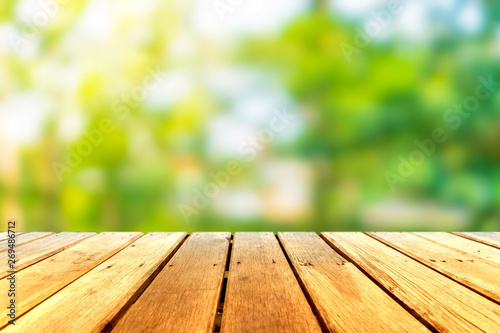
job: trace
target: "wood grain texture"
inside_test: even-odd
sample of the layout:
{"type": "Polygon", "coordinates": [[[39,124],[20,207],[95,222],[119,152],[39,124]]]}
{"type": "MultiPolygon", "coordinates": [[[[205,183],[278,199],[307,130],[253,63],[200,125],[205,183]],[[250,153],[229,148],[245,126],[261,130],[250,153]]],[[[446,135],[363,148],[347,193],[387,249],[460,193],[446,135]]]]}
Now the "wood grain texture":
{"type": "MultiPolygon", "coordinates": [[[[57,234],[51,235],[45,238],[36,240],[22,247],[16,248],[16,257],[18,258],[16,262],[16,270],[19,271],[31,265],[66,249],[82,241],[87,238],[95,235],[95,233],[86,232],[65,232],[57,234]]],[[[2,266],[0,269],[0,279],[8,276],[8,267],[2,266]]]]}
{"type": "Polygon", "coordinates": [[[438,332],[500,332],[500,306],[437,272],[427,267],[386,245],[364,234],[358,233],[322,233],[323,237],[336,249],[345,255],[364,271],[388,290],[402,302],[435,328],[438,332]]]}
{"type": "MultiPolygon", "coordinates": [[[[0,232],[0,242],[1,242],[5,241],[9,239],[8,232],[0,232]]],[[[18,236],[24,233],[25,232],[16,232],[16,236],[18,236]]]]}
{"type": "Polygon", "coordinates": [[[484,260],[492,261],[500,264],[500,249],[494,248],[490,246],[448,233],[444,232],[416,232],[415,235],[425,238],[439,244],[442,244],[449,247],[463,251],[481,258],[484,260]]]}
{"type": "MultiPolygon", "coordinates": [[[[155,233],[145,236],[141,233],[18,233],[16,251],[17,259],[16,288],[17,320],[15,326],[7,325],[7,315],[0,322],[0,329],[7,332],[107,332],[114,328],[115,332],[214,332],[220,328],[223,333],[250,332],[405,332],[500,332],[500,245],[497,241],[499,233],[323,233],[321,237],[313,233],[279,233],[280,243],[272,233],[236,233],[234,241],[229,274],[225,269],[230,241],[230,233],[208,233],[155,233]]],[[[3,252],[6,260],[0,271],[0,289],[7,291],[11,285],[6,276],[7,252],[3,252]]],[[[7,293],[0,293],[0,304],[8,304],[10,300],[7,293]]],[[[0,244],[8,244],[5,238],[0,244]]]]}
{"type": "Polygon", "coordinates": [[[221,327],[221,332],[225,333],[250,332],[321,332],[321,328],[286,259],[276,238],[273,233],[236,233],[234,237],[224,306],[221,327]]]}
{"type": "MultiPolygon", "coordinates": [[[[63,251],[56,254],[51,257],[20,271],[15,275],[19,286],[16,291],[17,315],[18,317],[69,284],[119,251],[144,234],[140,233],[118,232],[116,233],[103,233],[89,238],[63,251]]],[[[0,293],[0,304],[7,304],[9,301],[7,293],[0,293]]],[[[8,279],[1,279],[0,285],[4,290],[8,290],[8,279]]],[[[7,323],[8,317],[2,317],[0,325],[5,326],[7,323]]]]}
{"type": "Polygon", "coordinates": [[[327,328],[333,332],[428,332],[428,329],[410,314],[351,263],[347,261],[333,249],[315,233],[292,233],[287,232],[277,234],[292,264],[294,269],[327,328]]]}
{"type": "Polygon", "coordinates": [[[11,325],[5,328],[5,332],[46,332],[71,333],[100,332],[122,311],[136,299],[162,266],[170,257],[186,236],[186,233],[149,233],[125,248],[45,301],[17,320],[15,327],[11,325]]]}
{"type": "Polygon", "coordinates": [[[386,244],[402,252],[408,256],[437,271],[471,288],[488,297],[500,302],[500,285],[499,281],[500,273],[500,264],[490,261],[483,260],[479,257],[460,250],[441,245],[409,233],[383,232],[369,233],[369,235],[386,244]]]}
{"type": "Polygon", "coordinates": [[[231,235],[230,233],[193,233],[187,239],[166,266],[157,276],[140,297],[118,322],[112,332],[165,332],[174,331],[179,333],[186,332],[213,332],[216,313],[221,291],[231,235]]]}
{"type": "Polygon", "coordinates": [[[453,234],[479,242],[496,248],[500,249],[500,233],[498,232],[454,232],[453,234]]]}
{"type": "MultiPolygon", "coordinates": [[[[19,235],[16,235],[16,238],[15,247],[22,246],[28,244],[33,241],[47,237],[56,234],[53,232],[32,232],[28,233],[23,233],[19,235]]],[[[8,241],[6,242],[0,242],[0,252],[5,251],[9,249],[8,245],[9,245],[8,241]]]]}

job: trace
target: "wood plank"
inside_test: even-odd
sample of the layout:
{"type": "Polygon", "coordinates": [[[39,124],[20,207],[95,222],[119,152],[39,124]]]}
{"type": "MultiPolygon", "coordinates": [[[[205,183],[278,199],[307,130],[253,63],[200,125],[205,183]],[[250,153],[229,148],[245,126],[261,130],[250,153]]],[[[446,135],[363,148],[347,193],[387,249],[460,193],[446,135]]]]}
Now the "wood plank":
{"type": "Polygon", "coordinates": [[[429,267],[465,285],[490,298],[500,302],[500,285],[499,281],[500,273],[500,264],[490,261],[486,261],[477,256],[455,249],[440,245],[409,233],[389,232],[379,232],[375,233],[369,233],[369,235],[429,267]]]}
{"type": "Polygon", "coordinates": [[[104,329],[120,312],[125,310],[140,294],[158,271],[172,255],[186,236],[186,233],[150,233],[139,239],[93,269],[18,319],[15,326],[10,325],[3,330],[7,332],[46,332],[71,333],[98,332],[104,329]]]}
{"type": "Polygon", "coordinates": [[[446,246],[466,252],[473,255],[483,258],[485,260],[493,261],[500,264],[500,249],[494,248],[490,246],[448,233],[444,232],[416,232],[415,235],[425,238],[439,244],[442,244],[446,246]]]}
{"type": "MultiPolygon", "coordinates": [[[[126,232],[114,232],[112,233],[102,233],[84,240],[68,249],[54,255],[47,259],[18,272],[16,277],[19,287],[16,293],[17,317],[28,311],[49,297],[121,250],[135,240],[144,234],[137,232],[132,233],[126,232]]],[[[9,301],[7,293],[0,293],[0,304],[7,304],[9,301]]],[[[7,279],[0,280],[1,286],[4,290],[8,290],[9,283],[7,279]]],[[[1,318],[1,325],[5,326],[9,317],[1,318]]]]}
{"type": "Polygon", "coordinates": [[[409,308],[416,312],[419,316],[429,323],[439,332],[500,332],[500,306],[437,272],[423,265],[388,246],[364,234],[358,233],[322,233],[323,237],[338,251],[342,253],[389,291],[409,308]]]}
{"type": "MultiPolygon", "coordinates": [[[[19,246],[27,244],[38,239],[40,239],[56,234],[53,232],[32,232],[28,233],[24,233],[20,235],[16,235],[15,240],[16,240],[15,245],[16,249],[19,246]]],[[[8,241],[6,242],[0,242],[0,252],[5,251],[9,249],[8,245],[9,245],[8,241]]]]}
{"type": "Polygon", "coordinates": [[[240,332],[321,332],[321,328],[286,259],[274,234],[269,232],[253,233],[245,233],[241,232],[234,235],[233,246],[221,326],[221,332],[225,333],[240,332]]]}
{"type": "Polygon", "coordinates": [[[231,235],[230,233],[192,233],[164,268],[117,324],[113,332],[165,332],[174,331],[179,333],[186,332],[213,332],[218,303],[220,296],[231,235]]]}
{"type": "Polygon", "coordinates": [[[351,263],[347,261],[333,249],[315,233],[294,233],[286,232],[277,234],[298,276],[304,286],[319,315],[328,329],[335,332],[429,332],[427,328],[411,315],[402,307],[351,263]]]}
{"type": "MultiPolygon", "coordinates": [[[[31,265],[66,249],[82,241],[87,238],[95,235],[95,233],[73,232],[64,232],[48,236],[45,238],[35,240],[27,245],[16,249],[16,270],[19,271],[31,265]]],[[[0,269],[0,279],[9,275],[7,266],[2,266],[0,269]]]]}
{"type": "MultiPolygon", "coordinates": [[[[0,242],[5,241],[9,239],[8,232],[1,232],[0,235],[0,242]]],[[[16,232],[16,236],[18,236],[24,233],[25,232],[16,232]]]]}
{"type": "Polygon", "coordinates": [[[496,248],[500,249],[500,233],[498,232],[454,232],[453,234],[479,242],[496,248]]]}

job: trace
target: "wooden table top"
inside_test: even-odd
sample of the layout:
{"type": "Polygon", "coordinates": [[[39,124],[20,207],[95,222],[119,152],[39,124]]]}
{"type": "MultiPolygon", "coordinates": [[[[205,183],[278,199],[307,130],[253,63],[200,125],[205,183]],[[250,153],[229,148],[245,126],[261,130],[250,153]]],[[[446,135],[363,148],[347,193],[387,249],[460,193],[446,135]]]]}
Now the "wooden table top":
{"type": "Polygon", "coordinates": [[[12,326],[8,315],[2,315],[2,332],[233,332],[500,332],[500,233],[366,233],[326,232],[318,234],[310,232],[256,233],[198,232],[190,234],[182,233],[155,232],[144,235],[136,232],[76,233],[32,232],[15,234],[15,248],[5,232],[0,234],[0,250],[5,259],[0,269],[2,284],[0,299],[3,308],[14,300],[16,320],[12,326]],[[15,273],[9,279],[8,254],[15,255],[15,273]],[[10,287],[15,295],[7,295],[10,287]]]}

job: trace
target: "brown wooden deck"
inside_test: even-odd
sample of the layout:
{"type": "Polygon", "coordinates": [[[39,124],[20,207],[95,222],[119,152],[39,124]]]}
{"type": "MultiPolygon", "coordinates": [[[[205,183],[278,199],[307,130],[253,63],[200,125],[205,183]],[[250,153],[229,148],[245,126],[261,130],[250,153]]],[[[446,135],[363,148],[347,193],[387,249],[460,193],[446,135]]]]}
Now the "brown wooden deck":
{"type": "Polygon", "coordinates": [[[83,233],[38,233],[17,233],[14,251],[16,256],[15,291],[16,316],[15,325],[8,324],[7,308],[13,298],[7,294],[11,284],[7,263],[9,250],[7,233],[0,234],[0,253],[4,254],[4,263],[0,269],[1,286],[0,301],[5,312],[1,324],[3,332],[219,332],[430,332],[500,332],[500,233],[320,233],[237,233],[233,236],[229,233],[150,233],[146,235],[131,232],[83,233]]]}

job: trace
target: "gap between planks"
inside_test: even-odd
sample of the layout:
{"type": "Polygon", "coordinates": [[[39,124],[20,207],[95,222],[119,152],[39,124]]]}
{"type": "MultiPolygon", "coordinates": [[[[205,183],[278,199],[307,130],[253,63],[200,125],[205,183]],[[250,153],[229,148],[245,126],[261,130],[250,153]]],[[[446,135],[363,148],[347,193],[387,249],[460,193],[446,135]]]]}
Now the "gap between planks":
{"type": "Polygon", "coordinates": [[[322,234],[329,244],[336,249],[344,253],[360,266],[364,271],[382,284],[403,302],[416,311],[429,322],[440,332],[477,332],[478,330],[486,332],[495,332],[500,331],[500,307],[489,299],[441,274],[432,269],[426,267],[416,260],[378,240],[365,234],[355,233],[327,233],[322,234]]]}
{"type": "MultiPolygon", "coordinates": [[[[144,235],[141,233],[132,233],[122,232],[114,233],[105,232],[90,237],[74,245],[66,250],[53,255],[51,257],[17,272],[17,280],[23,281],[23,287],[17,291],[17,303],[18,307],[17,318],[21,318],[33,308],[74,281],[83,277],[95,267],[106,260],[111,258],[134,241],[144,235]]],[[[5,303],[8,301],[7,294],[0,293],[0,303],[5,303]]],[[[7,325],[7,317],[0,322],[0,327],[7,325]]],[[[8,279],[0,279],[0,283],[8,285],[8,279]]]]}
{"type": "MultiPolygon", "coordinates": [[[[367,272],[358,262],[352,259],[350,255],[341,248],[333,244],[329,239],[325,237],[325,233],[321,231],[320,237],[335,251],[344,258],[351,263],[374,283],[389,296],[397,303],[414,317],[433,333],[440,333],[431,323],[421,316],[418,312],[413,309],[400,299],[384,285],[378,280],[367,272]]],[[[386,246],[390,248],[387,244],[380,242],[381,245],[386,246]]]]}
{"type": "Polygon", "coordinates": [[[192,233],[168,262],[164,269],[159,272],[140,298],[134,303],[123,317],[116,324],[112,332],[167,332],[174,326],[176,332],[214,332],[214,321],[221,291],[230,238],[230,233],[192,233]]]}
{"type": "Polygon", "coordinates": [[[306,297],[306,299],[319,323],[321,328],[322,332],[327,333],[329,332],[326,324],[324,320],[320,315],[318,309],[314,303],[302,280],[299,278],[298,273],[293,267],[293,265],[290,259],[289,254],[285,250],[281,241],[277,234],[275,236],[288,263],[293,272],[296,279],[299,283],[300,288],[306,297]]]}
{"type": "Polygon", "coordinates": [[[219,297],[219,302],[217,308],[217,313],[215,319],[214,328],[213,332],[221,332],[221,327],[222,319],[224,308],[224,304],[226,295],[228,279],[231,259],[233,243],[233,236],[231,233],[227,257],[224,274],[223,280],[223,284],[221,289],[221,293],[219,297]]]}
{"type": "Polygon", "coordinates": [[[430,332],[423,324],[366,276],[364,272],[360,270],[336,251],[326,242],[315,233],[310,232],[306,233],[283,232],[278,234],[285,250],[288,254],[293,266],[318,311],[319,317],[323,319],[329,331],[340,332],[430,332]]]}
{"type": "Polygon", "coordinates": [[[497,287],[499,282],[496,277],[500,276],[500,264],[469,253],[456,248],[444,245],[411,233],[381,232],[374,232],[366,234],[391,247],[407,256],[461,284],[494,301],[500,304],[500,291],[497,287]],[[484,272],[489,272],[492,274],[484,274],[484,272]]]}
{"type": "MultiPolygon", "coordinates": [[[[346,260],[354,265],[360,272],[371,280],[380,289],[398,303],[402,307],[409,312],[430,330],[436,332],[437,330],[405,303],[398,298],[389,290],[360,266],[345,253],[334,246],[326,240],[323,234],[321,234],[321,240],[346,260]]],[[[230,269],[232,261],[233,239],[234,238],[231,234],[231,239],[229,243],[222,285],[218,298],[216,313],[217,313],[214,319],[213,332],[220,332],[220,327],[217,323],[224,314],[224,309],[227,293],[228,273],[230,269]]],[[[324,324],[322,317],[318,314],[318,310],[308,291],[294,267],[288,252],[286,251],[282,242],[278,235],[273,234],[276,239],[289,267],[292,271],[295,278],[298,282],[301,290],[317,318],[322,325],[324,324]]],[[[414,261],[424,268],[433,270],[407,254],[373,237],[373,240],[390,249],[398,252],[407,257],[409,260],[414,261]]],[[[154,281],[157,275],[153,274],[150,281],[144,288],[141,293],[134,297],[132,297],[134,302],[139,299],[154,281]]],[[[115,321],[123,317],[133,304],[129,303],[122,308],[122,311],[117,314],[115,321]]],[[[175,255],[180,248],[190,236],[184,238],[177,248],[173,251],[172,256],[175,255]]],[[[323,331],[327,331],[323,325],[323,331]]],[[[446,276],[442,273],[438,271],[441,275],[446,276]]]]}
{"type": "Polygon", "coordinates": [[[453,234],[458,236],[472,240],[481,243],[500,249],[500,232],[453,232],[453,234]]]}
{"type": "Polygon", "coordinates": [[[51,332],[93,332],[100,331],[106,328],[120,312],[128,307],[131,301],[137,297],[149,281],[170,258],[172,253],[177,249],[181,240],[185,238],[186,233],[150,233],[137,239],[131,244],[89,271],[17,320],[15,328],[10,326],[5,328],[6,332],[24,331],[51,332]],[[108,304],[97,312],[92,310],[94,304],[108,304]],[[54,313],[53,309],[59,309],[54,313]]]}

